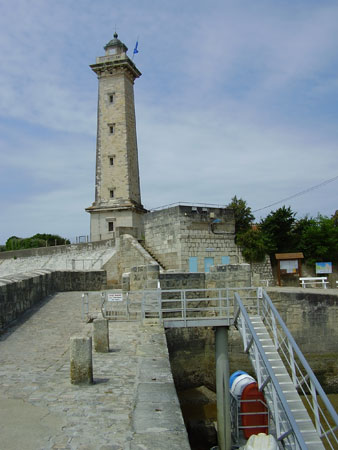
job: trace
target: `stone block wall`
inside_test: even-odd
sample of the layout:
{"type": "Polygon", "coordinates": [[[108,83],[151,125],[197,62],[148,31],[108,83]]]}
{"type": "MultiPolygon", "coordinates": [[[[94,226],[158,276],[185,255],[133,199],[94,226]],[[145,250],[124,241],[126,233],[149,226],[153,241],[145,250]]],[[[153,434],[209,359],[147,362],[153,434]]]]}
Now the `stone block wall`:
{"type": "Polygon", "coordinates": [[[123,290],[128,290],[132,291],[148,289],[158,289],[159,271],[159,265],[152,265],[133,267],[129,273],[124,274],[123,280],[123,290]]]}
{"type": "Polygon", "coordinates": [[[181,265],[180,250],[180,238],[178,214],[177,208],[168,208],[170,209],[147,213],[144,217],[145,244],[165,268],[166,269],[180,269],[181,265]]]}
{"type": "Polygon", "coordinates": [[[299,347],[322,384],[329,387],[331,391],[338,392],[338,330],[337,326],[338,320],[338,296],[328,290],[320,289],[315,289],[287,288],[281,289],[272,288],[266,290],[278,310],[299,347]]]}
{"type": "Polygon", "coordinates": [[[251,273],[249,264],[231,265],[216,266],[211,268],[211,273],[164,272],[160,272],[158,265],[147,265],[134,267],[128,272],[123,274],[123,290],[156,289],[159,281],[161,289],[165,290],[178,289],[206,289],[230,287],[251,287],[251,273]]]}
{"type": "Polygon", "coordinates": [[[265,260],[259,263],[251,263],[251,268],[253,285],[258,286],[274,286],[275,284],[274,277],[270,260],[270,256],[266,255],[265,260]]]}
{"type": "Polygon", "coordinates": [[[222,263],[222,257],[229,257],[230,264],[237,264],[243,261],[240,251],[234,241],[234,218],[232,209],[218,208],[205,208],[180,205],[149,213],[144,216],[145,238],[146,245],[166,269],[173,269],[189,272],[189,257],[197,257],[197,272],[204,272],[205,258],[213,258],[213,262],[216,266],[222,263]],[[214,223],[215,219],[219,223],[214,223]]]}
{"type": "Polygon", "coordinates": [[[250,264],[242,264],[235,264],[215,266],[211,267],[210,272],[205,274],[206,276],[206,288],[209,289],[213,288],[236,287],[236,288],[243,287],[251,287],[251,271],[250,264]]]}
{"type": "Polygon", "coordinates": [[[10,323],[43,299],[56,292],[65,291],[83,291],[100,290],[106,286],[106,275],[105,271],[76,272],[72,271],[58,272],[41,271],[19,276],[8,277],[0,280],[0,332],[10,323]]]}
{"type": "MultiPolygon", "coordinates": [[[[137,267],[149,266],[156,266],[157,268],[151,270],[159,271],[159,265],[152,257],[132,235],[125,234],[117,239],[117,249],[116,253],[107,263],[103,265],[103,269],[107,271],[107,282],[108,286],[119,286],[127,281],[128,276],[123,274],[130,273],[133,269],[135,273],[137,267]]],[[[144,287],[139,288],[143,289],[144,287]]]]}
{"type": "Polygon", "coordinates": [[[205,289],[205,273],[185,273],[179,272],[181,273],[162,273],[159,277],[161,289],[165,290],[174,289],[205,289]]]}

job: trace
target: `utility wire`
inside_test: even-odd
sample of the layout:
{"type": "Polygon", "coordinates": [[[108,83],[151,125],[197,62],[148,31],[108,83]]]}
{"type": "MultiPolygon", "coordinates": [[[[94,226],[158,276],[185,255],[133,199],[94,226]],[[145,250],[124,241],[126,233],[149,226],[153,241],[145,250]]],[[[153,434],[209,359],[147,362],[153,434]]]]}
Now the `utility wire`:
{"type": "Polygon", "coordinates": [[[317,185],[311,187],[307,189],[292,195],[288,197],[270,204],[264,207],[257,209],[251,212],[254,213],[260,211],[278,204],[292,199],[307,193],[325,185],[334,181],[338,179],[338,175],[321,183],[317,185]]]}

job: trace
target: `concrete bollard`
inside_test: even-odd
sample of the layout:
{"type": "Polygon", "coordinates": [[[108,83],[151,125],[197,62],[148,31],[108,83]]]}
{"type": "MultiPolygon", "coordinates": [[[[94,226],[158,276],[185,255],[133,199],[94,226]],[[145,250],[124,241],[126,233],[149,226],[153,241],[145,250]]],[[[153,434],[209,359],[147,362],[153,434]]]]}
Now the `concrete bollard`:
{"type": "Polygon", "coordinates": [[[100,352],[102,353],[109,352],[109,336],[108,319],[98,318],[93,321],[93,327],[94,347],[96,352],[100,352]]]}
{"type": "Polygon", "coordinates": [[[70,380],[72,384],[93,384],[93,375],[92,352],[92,338],[90,337],[72,336],[70,339],[70,380]]]}

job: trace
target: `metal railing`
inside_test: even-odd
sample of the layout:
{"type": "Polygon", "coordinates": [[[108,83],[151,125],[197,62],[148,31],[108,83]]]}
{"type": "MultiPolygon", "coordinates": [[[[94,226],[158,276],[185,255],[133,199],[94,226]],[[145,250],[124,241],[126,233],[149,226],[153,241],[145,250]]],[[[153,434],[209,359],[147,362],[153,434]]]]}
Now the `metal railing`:
{"type": "Polygon", "coordinates": [[[283,443],[284,448],[306,450],[307,448],[301,433],[290,409],[269,361],[254,329],[247,311],[238,294],[235,292],[235,298],[238,308],[234,318],[234,322],[237,326],[243,339],[244,347],[251,358],[257,377],[260,390],[264,390],[264,394],[275,423],[277,440],[283,443]]]}
{"type": "Polygon", "coordinates": [[[240,291],[242,296],[248,305],[256,305],[257,299],[257,290],[254,288],[246,288],[225,288],[203,289],[181,289],[144,291],[142,314],[142,318],[155,317],[162,321],[165,327],[214,326],[220,325],[227,326],[231,326],[234,314],[234,304],[233,295],[235,291],[240,291]],[[153,293],[151,298],[151,291],[153,293]]]}
{"type": "Polygon", "coordinates": [[[262,433],[266,433],[267,425],[269,422],[270,416],[269,412],[268,405],[261,400],[243,400],[237,397],[230,392],[230,399],[231,421],[231,431],[233,444],[234,443],[238,444],[240,440],[240,431],[245,430],[249,431],[250,429],[254,428],[255,430],[260,429],[262,433]],[[250,403],[254,403],[257,411],[254,412],[255,416],[259,416],[263,419],[257,423],[260,423],[251,426],[247,425],[243,425],[243,417],[248,417],[254,413],[250,412],[241,412],[242,409],[241,406],[250,403]]]}
{"type": "Polygon", "coordinates": [[[178,206],[184,206],[193,207],[204,208],[209,209],[207,208],[214,209],[216,208],[221,209],[225,209],[228,207],[225,205],[215,204],[199,203],[183,202],[185,201],[181,202],[177,202],[157,207],[153,208],[150,209],[150,212],[167,209],[172,208],[178,206]]]}
{"type": "MultiPolygon", "coordinates": [[[[337,433],[338,425],[338,416],[314,374],[272,302],[264,290],[258,288],[256,311],[251,309],[251,313],[255,313],[260,316],[274,344],[275,348],[289,373],[295,387],[301,395],[303,402],[309,411],[318,435],[327,449],[338,449],[337,433]],[[320,397],[321,402],[317,401],[320,397]]],[[[264,389],[264,393],[270,406],[274,412],[273,414],[276,426],[276,433],[279,440],[283,442],[289,448],[297,448],[306,449],[307,447],[287,403],[278,381],[257,336],[245,307],[237,292],[234,297],[238,307],[234,318],[234,322],[240,330],[246,350],[254,364],[260,388],[264,389]]]]}
{"type": "Polygon", "coordinates": [[[66,262],[66,268],[69,270],[93,270],[95,265],[99,262],[99,268],[101,268],[103,264],[103,259],[101,258],[95,258],[97,259],[89,258],[80,258],[76,259],[67,259],[66,262]]]}
{"type": "Polygon", "coordinates": [[[301,395],[305,405],[313,419],[316,430],[326,447],[330,449],[338,449],[338,416],[332,405],[305,358],[267,293],[263,290],[261,299],[259,299],[258,309],[261,316],[266,327],[273,338],[275,347],[282,359],[289,373],[295,387],[301,395]]]}

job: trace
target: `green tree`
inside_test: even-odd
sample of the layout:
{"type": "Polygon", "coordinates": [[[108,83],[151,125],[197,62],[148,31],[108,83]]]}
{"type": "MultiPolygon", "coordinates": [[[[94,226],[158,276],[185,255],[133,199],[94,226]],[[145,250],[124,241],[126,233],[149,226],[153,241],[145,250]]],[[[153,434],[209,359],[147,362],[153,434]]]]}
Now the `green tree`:
{"type": "Polygon", "coordinates": [[[237,243],[241,248],[242,253],[244,257],[247,262],[259,262],[264,260],[266,253],[267,253],[263,236],[260,230],[251,228],[245,232],[238,235],[237,243]]]}
{"type": "Polygon", "coordinates": [[[306,227],[304,228],[300,238],[299,246],[308,264],[313,264],[316,262],[325,262],[325,261],[337,263],[338,261],[338,226],[335,222],[334,216],[331,218],[326,217],[319,214],[316,219],[311,219],[306,227]]]}
{"type": "Polygon", "coordinates": [[[293,251],[303,251],[302,239],[303,235],[307,232],[308,229],[316,224],[316,220],[306,215],[306,216],[296,221],[293,227],[292,232],[293,251]]]}
{"type": "Polygon", "coordinates": [[[235,221],[235,232],[236,236],[249,230],[251,227],[254,217],[251,211],[251,208],[247,206],[247,202],[240,198],[238,199],[235,195],[231,200],[227,207],[233,209],[234,213],[235,221]]]}
{"type": "Polygon", "coordinates": [[[262,233],[266,249],[270,256],[277,252],[286,252],[294,250],[294,240],[293,229],[296,221],[295,217],[296,213],[292,211],[290,207],[287,208],[284,206],[274,211],[273,211],[260,222],[260,229],[262,233]]]}
{"type": "Polygon", "coordinates": [[[70,241],[57,235],[47,234],[35,234],[34,236],[27,238],[22,238],[15,236],[11,236],[6,242],[6,250],[17,250],[22,249],[35,248],[47,246],[52,246],[59,245],[70,244],[70,241]]]}

